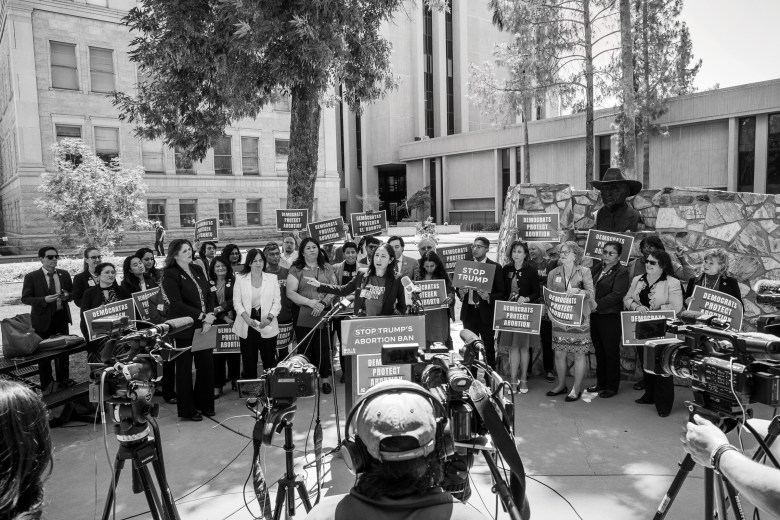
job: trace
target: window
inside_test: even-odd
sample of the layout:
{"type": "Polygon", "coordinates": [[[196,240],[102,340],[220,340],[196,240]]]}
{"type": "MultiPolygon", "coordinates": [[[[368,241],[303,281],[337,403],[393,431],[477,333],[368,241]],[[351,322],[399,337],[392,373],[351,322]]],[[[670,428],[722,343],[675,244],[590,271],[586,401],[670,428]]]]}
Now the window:
{"type": "Polygon", "coordinates": [[[79,90],[78,71],[76,53],[76,45],[72,44],[55,42],[50,42],[52,88],[79,90]]]}
{"type": "Polygon", "coordinates": [[[447,135],[454,134],[454,70],[453,23],[453,4],[452,0],[447,0],[446,4],[448,9],[445,12],[445,27],[446,57],[447,63],[446,80],[447,114],[447,135]]]}
{"type": "Polygon", "coordinates": [[[259,139],[252,137],[242,137],[241,140],[242,166],[242,171],[244,175],[259,175],[259,168],[258,145],[259,139]]]}
{"type": "Polygon", "coordinates": [[[599,147],[599,168],[598,179],[602,180],[605,173],[611,166],[611,135],[597,136],[599,147]]]}
{"type": "Polygon", "coordinates": [[[425,134],[428,137],[434,137],[434,97],[433,64],[433,30],[432,32],[433,18],[432,11],[429,6],[425,6],[423,13],[423,67],[424,92],[425,134]]]}
{"type": "Polygon", "coordinates": [[[231,136],[224,136],[217,139],[214,146],[214,167],[216,175],[232,175],[231,136]]]}
{"type": "Polygon", "coordinates": [[[179,202],[180,222],[181,228],[194,227],[197,217],[197,199],[181,199],[179,202]]]}
{"type": "MultiPolygon", "coordinates": [[[[510,155],[510,149],[506,148],[501,149],[501,162],[502,184],[502,210],[505,209],[506,203],[506,195],[510,186],[512,183],[511,176],[510,155]]],[[[435,167],[434,169],[431,171],[435,171],[435,167]]]]}
{"type": "Polygon", "coordinates": [[[770,114],[769,119],[768,146],[767,153],[767,183],[766,194],[776,194],[780,193],[780,114],[770,114]]]}
{"type": "Polygon", "coordinates": [[[93,47],[89,47],[90,74],[91,88],[91,92],[110,92],[115,90],[113,50],[93,47]]]}
{"type": "Polygon", "coordinates": [[[147,199],[147,211],[148,219],[152,221],[159,221],[165,229],[167,228],[166,221],[166,203],[165,199],[147,199]]]}
{"type": "Polygon", "coordinates": [[[235,225],[234,214],[234,201],[229,199],[219,199],[218,203],[219,211],[219,222],[220,226],[231,226],[231,227],[235,225]]]}
{"type": "Polygon", "coordinates": [[[161,140],[148,141],[146,140],[141,140],[142,163],[147,173],[164,173],[164,155],[163,144],[161,140]]]}
{"type": "Polygon", "coordinates": [[[112,159],[119,157],[119,128],[101,127],[94,127],[95,139],[95,151],[97,156],[103,160],[106,164],[110,163],[112,159]]]}
{"type": "MultiPolygon", "coordinates": [[[[82,134],[80,126],[72,125],[55,125],[56,141],[59,142],[66,138],[75,139],[81,139],[82,134]]],[[[78,166],[81,162],[81,156],[69,154],[66,157],[67,160],[74,164],[74,166],[78,166]]]]}
{"type": "Polygon", "coordinates": [[[283,139],[275,139],[275,171],[279,174],[287,175],[287,166],[289,155],[289,140],[283,139]]]}
{"type": "Polygon", "coordinates": [[[288,112],[290,111],[290,95],[282,95],[276,102],[275,100],[273,107],[275,111],[279,111],[288,112]]]}
{"type": "Polygon", "coordinates": [[[193,164],[191,159],[184,156],[185,150],[177,145],[175,148],[175,160],[176,174],[194,174],[193,164]]]}
{"type": "Polygon", "coordinates": [[[262,225],[261,219],[262,215],[261,209],[262,209],[261,203],[261,199],[248,199],[247,202],[247,225],[262,225]]]}
{"type": "Polygon", "coordinates": [[[738,161],[737,184],[737,191],[744,192],[754,192],[755,151],[756,117],[749,117],[739,118],[738,141],[738,161]]]}

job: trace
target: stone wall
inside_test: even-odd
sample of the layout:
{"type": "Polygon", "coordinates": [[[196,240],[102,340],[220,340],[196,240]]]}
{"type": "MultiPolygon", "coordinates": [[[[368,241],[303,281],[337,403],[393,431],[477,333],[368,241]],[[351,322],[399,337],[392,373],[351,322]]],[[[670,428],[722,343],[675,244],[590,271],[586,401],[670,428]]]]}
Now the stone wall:
{"type": "MultiPolygon", "coordinates": [[[[758,315],[776,312],[776,307],[756,303],[755,283],[761,279],[780,280],[780,221],[777,214],[780,209],[780,195],[727,192],[694,188],[674,188],[641,191],[627,202],[642,214],[643,228],[637,235],[631,256],[639,256],[638,242],[646,234],[659,234],[669,252],[676,251],[692,265],[699,267],[706,253],[718,248],[724,248],[730,256],[729,274],[738,280],[745,308],[744,331],[754,330],[758,315]]],[[[599,191],[595,190],[574,190],[571,186],[562,184],[535,184],[510,187],[499,236],[498,257],[505,258],[505,251],[509,244],[517,213],[559,212],[561,226],[568,236],[584,241],[583,234],[595,224],[595,212],[602,207],[599,191]]],[[[631,359],[624,359],[624,371],[631,372],[633,368],[631,359]]],[[[624,357],[633,358],[632,353],[626,352],[624,357]]]]}

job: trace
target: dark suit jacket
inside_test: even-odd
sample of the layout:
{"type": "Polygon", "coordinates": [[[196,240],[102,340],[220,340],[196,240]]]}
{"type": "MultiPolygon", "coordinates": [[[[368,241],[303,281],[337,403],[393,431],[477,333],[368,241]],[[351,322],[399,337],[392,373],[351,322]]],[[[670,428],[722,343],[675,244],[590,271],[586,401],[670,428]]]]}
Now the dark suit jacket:
{"type": "MultiPolygon", "coordinates": [[[[741,292],[737,280],[731,277],[723,275],[720,279],[715,290],[728,294],[738,299],[742,304],[741,292]]],[[[703,274],[696,278],[691,278],[688,283],[684,296],[684,300],[690,298],[692,295],[696,285],[703,285],[702,281],[705,275],[703,274]]]]}
{"type": "MultiPolygon", "coordinates": [[[[48,294],[48,280],[41,268],[25,275],[22,291],[21,302],[31,306],[31,323],[36,333],[42,336],[49,328],[52,316],[57,310],[56,302],[46,303],[45,298],[48,294]]],[[[68,322],[73,323],[68,303],[72,298],[73,286],[71,276],[66,270],[56,269],[60,282],[61,290],[66,291],[69,295],[67,300],[62,300],[63,306],[68,316],[68,322]]]]}
{"type": "Polygon", "coordinates": [[[602,273],[604,265],[601,261],[593,266],[591,271],[594,284],[595,296],[597,307],[594,313],[599,314],[619,314],[623,309],[623,299],[629,289],[630,285],[629,273],[628,268],[618,263],[601,280],[597,280],[602,273]]]}
{"type": "Polygon", "coordinates": [[[162,289],[164,293],[164,297],[169,304],[168,318],[169,320],[181,317],[191,317],[195,322],[193,327],[172,336],[178,339],[191,339],[194,335],[194,330],[202,327],[202,321],[198,319],[202,311],[199,293],[195,284],[199,285],[204,299],[206,313],[212,312],[214,307],[214,299],[213,294],[210,290],[210,285],[204,273],[197,264],[191,263],[190,269],[194,276],[194,280],[181,269],[176,263],[170,267],[165,269],[162,278],[162,289]]]}
{"type": "Polygon", "coordinates": [[[95,286],[94,282],[91,284],[89,283],[92,279],[91,275],[86,271],[82,271],[73,277],[73,300],[79,308],[81,308],[83,295],[88,288],[95,286]]]}
{"type": "MultiPolygon", "coordinates": [[[[406,304],[404,288],[399,278],[392,276],[386,276],[382,278],[385,285],[385,289],[381,311],[381,316],[391,316],[397,313],[404,314],[406,311],[406,304]]],[[[355,316],[361,315],[361,311],[365,311],[365,299],[359,295],[367,282],[367,273],[363,271],[358,271],[358,274],[348,283],[344,285],[332,285],[324,284],[317,288],[318,292],[342,296],[346,296],[354,292],[354,312],[355,316]]]]}
{"type": "MultiPolygon", "coordinates": [[[[474,301],[479,303],[477,310],[481,319],[492,324],[495,304],[496,300],[504,298],[504,278],[501,266],[488,258],[486,263],[492,264],[496,266],[495,270],[495,274],[491,290],[489,294],[489,302],[482,301],[481,297],[474,290],[474,301]]],[[[459,297],[463,303],[461,309],[460,318],[462,321],[468,318],[469,314],[474,307],[467,303],[468,294],[464,299],[459,297]]]]}
{"type": "Polygon", "coordinates": [[[223,302],[219,302],[217,298],[216,285],[216,281],[212,280],[209,281],[210,285],[210,290],[213,296],[214,302],[214,307],[221,307],[221,311],[215,314],[216,318],[224,323],[224,318],[228,317],[235,320],[235,316],[233,300],[233,296],[235,281],[235,277],[231,277],[226,282],[224,293],[225,300],[223,302]]]}
{"type": "MultiPolygon", "coordinates": [[[[85,291],[82,297],[82,304],[81,309],[83,322],[83,312],[97,308],[103,305],[103,295],[102,290],[99,285],[91,287],[85,291]]],[[[126,289],[115,282],[113,288],[116,293],[117,301],[131,298],[131,293],[126,289]]]]}
{"type": "MultiPolygon", "coordinates": [[[[166,317],[166,311],[161,291],[157,295],[149,300],[149,321],[156,324],[164,323],[166,317]]],[[[120,285],[124,289],[131,295],[142,290],[140,283],[136,276],[131,276],[124,279],[120,285]]],[[[152,274],[146,273],[144,277],[147,289],[157,288],[159,284],[152,274]]],[[[139,328],[147,328],[148,326],[140,323],[135,325],[139,328]]],[[[137,312],[136,314],[137,318],[141,319],[137,312]]]]}
{"type": "Polygon", "coordinates": [[[541,295],[540,290],[541,285],[537,269],[534,266],[524,267],[519,271],[515,268],[514,264],[510,263],[502,267],[504,279],[504,300],[509,300],[513,286],[512,282],[515,277],[518,277],[517,286],[518,284],[518,295],[530,298],[529,303],[537,303],[541,295]]]}

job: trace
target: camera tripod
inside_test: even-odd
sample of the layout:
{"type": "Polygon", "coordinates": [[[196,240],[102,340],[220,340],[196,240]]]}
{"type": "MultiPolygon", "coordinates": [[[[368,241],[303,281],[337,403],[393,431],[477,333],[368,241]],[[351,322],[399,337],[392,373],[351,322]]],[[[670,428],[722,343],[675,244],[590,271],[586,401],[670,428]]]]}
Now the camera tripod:
{"type": "Polygon", "coordinates": [[[115,499],[115,490],[126,461],[132,461],[131,472],[133,494],[144,492],[153,520],[180,520],[171,491],[167,481],[160,438],[160,431],[155,418],[158,414],[159,404],[149,404],[144,401],[136,400],[131,402],[106,402],[114,406],[115,418],[118,422],[114,426],[116,435],[120,445],[115,458],[113,480],[108,492],[102,516],[103,520],[109,520],[115,499]],[[155,473],[159,495],[148,467],[150,462],[155,473]],[[149,438],[150,425],[154,436],[153,440],[149,438]]]}

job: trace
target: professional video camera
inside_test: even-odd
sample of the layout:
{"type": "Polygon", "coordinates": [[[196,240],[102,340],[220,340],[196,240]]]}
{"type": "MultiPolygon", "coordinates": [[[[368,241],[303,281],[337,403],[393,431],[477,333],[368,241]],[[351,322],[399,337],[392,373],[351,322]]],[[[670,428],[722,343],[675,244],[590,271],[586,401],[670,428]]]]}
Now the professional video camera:
{"type": "Polygon", "coordinates": [[[526,518],[530,517],[530,509],[525,494],[525,472],[511,433],[514,419],[513,404],[504,398],[504,390],[508,385],[485,363],[479,360],[479,353],[484,351],[484,344],[472,331],[464,330],[460,333],[464,343],[459,360],[448,354],[433,354],[428,361],[421,361],[427,357],[418,351],[416,346],[385,346],[382,350],[382,364],[396,364],[418,362],[414,373],[421,373],[419,383],[441,401],[449,415],[449,425],[456,448],[455,454],[445,461],[443,488],[465,503],[470,497],[469,471],[474,463],[474,453],[478,450],[482,452],[495,481],[495,489],[512,519],[526,518]],[[498,454],[505,460],[510,470],[510,484],[508,487],[494,459],[498,454]],[[484,369],[490,389],[474,377],[478,367],[484,369]]]}
{"type": "Polygon", "coordinates": [[[728,324],[710,315],[684,311],[674,320],[661,319],[638,323],[636,333],[638,339],[663,338],[650,340],[644,348],[644,370],[659,375],[671,375],[690,380],[695,399],[694,406],[725,418],[738,414],[742,408],[752,402],[764,404],[774,407],[780,405],[780,363],[777,359],[780,352],[780,338],[766,333],[763,328],[756,332],[738,332],[728,329],[728,324]],[[667,333],[676,334],[677,338],[664,338],[667,333]]]}

